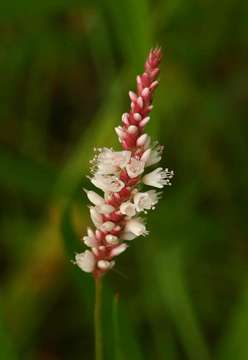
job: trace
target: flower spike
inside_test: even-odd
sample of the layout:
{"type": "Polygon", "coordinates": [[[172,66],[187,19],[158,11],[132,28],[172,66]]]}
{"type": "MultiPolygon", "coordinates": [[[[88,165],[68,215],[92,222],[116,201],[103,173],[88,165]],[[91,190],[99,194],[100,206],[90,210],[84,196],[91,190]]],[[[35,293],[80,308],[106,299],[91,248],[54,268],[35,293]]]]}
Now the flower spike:
{"type": "Polygon", "coordinates": [[[90,210],[90,215],[96,230],[88,228],[87,235],[82,238],[88,249],[76,255],[75,262],[83,271],[92,273],[95,278],[100,277],[112,268],[115,264],[114,258],[126,250],[128,246],[126,241],[130,241],[141,235],[146,236],[148,232],[143,220],[140,215],[155,207],[162,193],[154,190],[142,191],[137,190],[143,184],[161,189],[166,185],[171,185],[170,181],[174,175],[173,171],[159,167],[144,175],[146,168],[155,164],[160,161],[162,155],[163,147],[156,142],[151,145],[151,137],[143,131],[150,120],[150,113],[153,107],[152,102],[154,92],[159,83],[157,79],[159,72],[159,66],[162,56],[161,48],[155,48],[150,51],[144,67],[144,73],[138,76],[136,80],[137,86],[136,91],[129,91],[129,97],[131,101],[130,110],[122,115],[122,124],[115,129],[123,150],[118,152],[108,148],[97,149],[94,158],[91,162],[92,166],[90,181],[103,192],[103,196],[91,190],[85,190],[87,196],[91,203],[90,210]]]}

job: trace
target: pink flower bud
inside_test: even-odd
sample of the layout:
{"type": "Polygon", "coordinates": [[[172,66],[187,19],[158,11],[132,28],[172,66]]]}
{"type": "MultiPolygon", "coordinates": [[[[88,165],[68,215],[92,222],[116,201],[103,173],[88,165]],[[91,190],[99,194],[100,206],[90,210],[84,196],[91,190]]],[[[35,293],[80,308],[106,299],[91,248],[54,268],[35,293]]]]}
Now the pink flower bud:
{"type": "Polygon", "coordinates": [[[115,226],[115,223],[111,222],[112,221],[108,221],[104,223],[101,225],[101,230],[104,232],[108,232],[112,230],[115,226]]]}
{"type": "Polygon", "coordinates": [[[137,98],[137,96],[133,91],[129,91],[129,95],[130,99],[132,102],[136,102],[137,98]]]}
{"type": "Polygon", "coordinates": [[[118,244],[119,240],[117,236],[111,234],[107,234],[109,235],[106,235],[105,239],[108,244],[113,244],[111,245],[115,244],[118,244]]]}
{"type": "Polygon", "coordinates": [[[129,134],[133,134],[137,133],[138,129],[137,126],[133,125],[130,125],[128,128],[128,132],[129,134]]]}
{"type": "Polygon", "coordinates": [[[119,255],[127,249],[128,245],[124,243],[116,247],[111,250],[110,255],[112,257],[118,256],[119,255]]]}
{"type": "Polygon", "coordinates": [[[134,113],[134,115],[133,116],[136,121],[141,121],[142,120],[142,116],[138,113],[134,113]]]}
{"type": "Polygon", "coordinates": [[[115,130],[120,139],[124,138],[125,134],[124,130],[120,127],[116,127],[115,130]]]}
{"type": "Polygon", "coordinates": [[[128,113],[124,113],[122,116],[122,121],[125,125],[129,125],[129,120],[128,122],[129,114],[128,113]]]}
{"type": "Polygon", "coordinates": [[[146,134],[142,134],[137,140],[136,144],[138,145],[136,146],[143,146],[146,142],[148,138],[148,135],[146,134]]]}
{"type": "Polygon", "coordinates": [[[138,97],[137,102],[138,106],[142,109],[144,104],[143,102],[143,98],[142,97],[138,97]]]}
{"type": "Polygon", "coordinates": [[[143,127],[150,121],[150,117],[146,117],[141,121],[140,121],[139,125],[141,126],[139,127],[143,127]]]}
{"type": "Polygon", "coordinates": [[[150,91],[148,87],[147,87],[143,89],[141,93],[142,97],[146,97],[145,98],[149,95],[150,91]]]}

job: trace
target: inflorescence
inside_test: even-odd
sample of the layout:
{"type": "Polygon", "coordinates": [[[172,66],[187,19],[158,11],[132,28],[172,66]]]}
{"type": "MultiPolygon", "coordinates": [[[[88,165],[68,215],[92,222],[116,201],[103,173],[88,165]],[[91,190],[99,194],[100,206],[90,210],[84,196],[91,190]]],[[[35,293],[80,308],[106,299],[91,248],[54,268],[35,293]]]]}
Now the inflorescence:
{"type": "Polygon", "coordinates": [[[103,192],[103,197],[91,190],[85,190],[88,198],[92,204],[90,208],[90,215],[96,230],[87,229],[87,235],[83,237],[83,241],[89,249],[75,255],[75,262],[83,271],[93,273],[94,277],[99,277],[111,269],[115,263],[115,258],[127,249],[128,242],[139,236],[148,234],[142,215],[147,213],[149,209],[154,209],[162,193],[155,190],[142,191],[142,184],[161,189],[166,185],[171,185],[170,181],[174,174],[173,171],[159,167],[147,173],[147,168],[158,163],[161,159],[163,147],[156,142],[151,143],[151,137],[144,132],[145,125],[150,121],[150,113],[153,107],[152,102],[154,91],[159,83],[157,79],[159,72],[159,66],[161,59],[161,48],[156,48],[151,50],[144,67],[144,73],[137,77],[137,92],[128,92],[131,101],[130,112],[122,114],[122,125],[115,128],[118,137],[123,149],[122,151],[115,151],[109,148],[103,148],[95,150],[95,156],[91,163],[92,167],[90,179],[92,183],[103,192]]]}

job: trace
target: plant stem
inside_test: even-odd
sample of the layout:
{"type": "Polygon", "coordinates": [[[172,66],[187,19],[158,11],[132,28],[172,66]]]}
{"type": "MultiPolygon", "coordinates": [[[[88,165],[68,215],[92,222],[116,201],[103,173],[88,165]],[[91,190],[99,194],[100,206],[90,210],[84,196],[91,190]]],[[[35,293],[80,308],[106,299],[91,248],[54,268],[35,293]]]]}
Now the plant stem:
{"type": "Polygon", "coordinates": [[[115,359],[115,360],[119,360],[123,359],[122,356],[121,352],[120,339],[119,328],[118,309],[119,299],[119,295],[117,292],[114,297],[113,304],[113,328],[114,332],[113,337],[114,341],[115,359]]]}
{"type": "Polygon", "coordinates": [[[102,338],[101,318],[102,300],[102,279],[100,278],[96,278],[95,281],[95,301],[94,316],[94,320],[95,340],[95,360],[103,360],[102,338]]]}

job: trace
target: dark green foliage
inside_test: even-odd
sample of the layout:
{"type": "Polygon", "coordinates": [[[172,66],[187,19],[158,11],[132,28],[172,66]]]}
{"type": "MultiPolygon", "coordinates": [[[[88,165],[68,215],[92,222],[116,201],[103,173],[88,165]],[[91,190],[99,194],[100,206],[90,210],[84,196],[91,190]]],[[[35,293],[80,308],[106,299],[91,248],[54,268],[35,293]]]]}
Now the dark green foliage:
{"type": "Polygon", "coordinates": [[[94,147],[118,145],[113,128],[119,124],[121,115],[129,106],[127,92],[134,87],[136,74],[141,72],[145,57],[151,46],[161,45],[164,50],[160,86],[156,94],[149,132],[166,146],[163,164],[176,171],[172,188],[165,189],[163,199],[148,219],[149,237],[136,239],[125,254],[119,256],[115,270],[104,279],[104,326],[106,360],[184,360],[247,360],[248,304],[247,279],[248,270],[247,221],[247,116],[248,41],[247,2],[229,0],[222,2],[185,0],[149,1],[144,0],[117,2],[113,0],[99,1],[14,1],[0,4],[0,116],[1,120],[0,143],[1,238],[0,247],[1,280],[0,291],[0,358],[7,360],[93,359],[93,321],[92,317],[94,290],[92,278],[71,264],[74,253],[83,249],[80,239],[90,221],[82,188],[91,186],[86,178],[94,147]]]}

